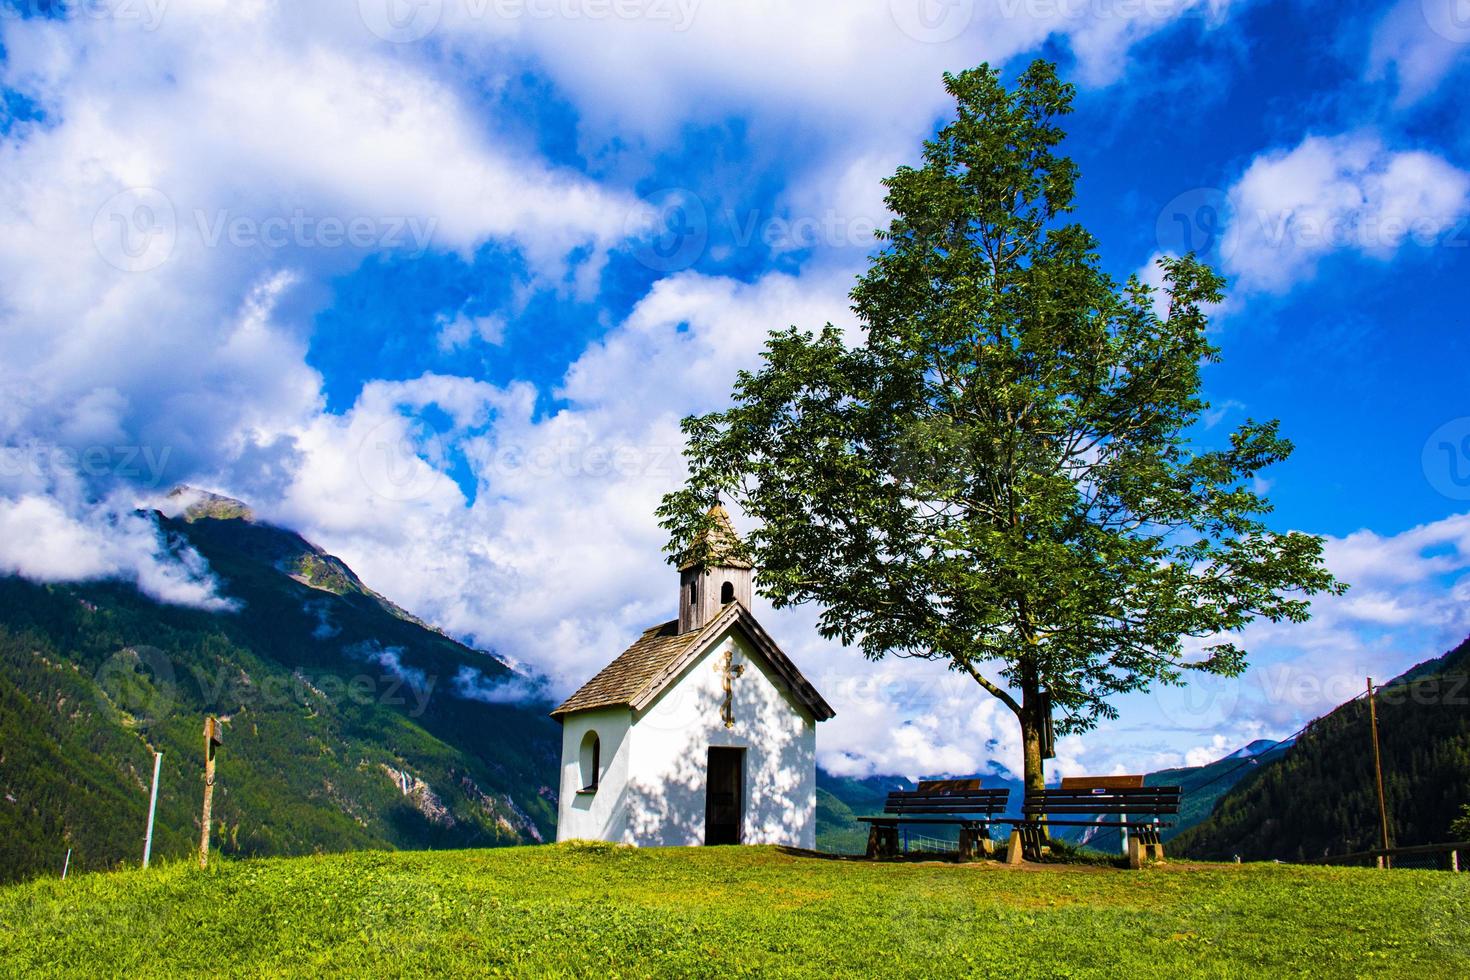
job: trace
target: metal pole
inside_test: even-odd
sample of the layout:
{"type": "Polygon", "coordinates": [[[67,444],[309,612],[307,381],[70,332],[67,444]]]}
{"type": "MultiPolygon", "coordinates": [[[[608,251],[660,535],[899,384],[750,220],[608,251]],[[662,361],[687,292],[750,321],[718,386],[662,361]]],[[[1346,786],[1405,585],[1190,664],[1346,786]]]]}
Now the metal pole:
{"type": "Polygon", "coordinates": [[[66,879],[69,867],[69,860],[73,849],[69,848],[65,858],[63,870],[61,877],[62,881],[66,879]]]}
{"type": "MultiPolygon", "coordinates": [[[[1380,819],[1381,847],[1385,852],[1391,848],[1381,761],[1381,757],[1376,716],[1376,706],[1373,682],[1370,676],[1367,680],[1367,689],[1378,805],[1380,819]]],[[[1391,857],[1385,853],[1381,862],[1382,867],[1391,867],[1391,857]]]]}
{"type": "Polygon", "coordinates": [[[142,866],[146,869],[150,866],[151,848],[155,817],[162,752],[155,752],[155,759],[148,815],[142,866]]]}

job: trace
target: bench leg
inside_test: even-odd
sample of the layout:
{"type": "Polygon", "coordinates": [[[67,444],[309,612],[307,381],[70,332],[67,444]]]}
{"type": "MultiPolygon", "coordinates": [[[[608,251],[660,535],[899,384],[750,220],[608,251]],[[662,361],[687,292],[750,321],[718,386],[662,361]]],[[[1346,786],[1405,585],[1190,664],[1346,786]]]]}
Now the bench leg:
{"type": "Polygon", "coordinates": [[[1034,861],[1040,861],[1049,851],[1045,826],[1037,824],[1025,824],[1017,828],[1020,838],[1022,850],[1025,858],[1034,861]]]}
{"type": "Polygon", "coordinates": [[[866,856],[870,859],[896,856],[898,849],[898,827],[874,823],[870,825],[870,831],[867,845],[866,856]]]}
{"type": "Polygon", "coordinates": [[[995,842],[991,839],[988,825],[973,827],[962,826],[960,830],[957,856],[960,861],[967,861],[974,860],[978,855],[987,858],[993,857],[995,852],[995,842]]]}
{"type": "Polygon", "coordinates": [[[1023,838],[1020,829],[1015,829],[1011,833],[1007,848],[1006,861],[1007,865],[1020,865],[1023,861],[1023,838]]]}
{"type": "Polygon", "coordinates": [[[1137,870],[1142,868],[1144,860],[1143,847],[1142,843],[1136,835],[1131,835],[1128,839],[1128,864],[1129,868],[1137,870]]]}
{"type": "Polygon", "coordinates": [[[871,824],[867,848],[867,857],[871,859],[896,856],[898,851],[898,827],[878,824],[871,824]]]}

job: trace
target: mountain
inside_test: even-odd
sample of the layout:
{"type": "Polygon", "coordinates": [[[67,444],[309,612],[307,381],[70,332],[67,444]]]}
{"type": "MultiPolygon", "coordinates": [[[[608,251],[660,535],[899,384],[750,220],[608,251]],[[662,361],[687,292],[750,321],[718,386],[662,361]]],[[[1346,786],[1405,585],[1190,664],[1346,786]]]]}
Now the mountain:
{"type": "Polygon", "coordinates": [[[238,501],[195,493],[189,507],[175,517],[152,515],[172,549],[187,557],[187,545],[205,559],[234,608],[206,609],[162,604],[121,582],[47,585],[0,577],[0,881],[58,872],[69,848],[75,870],[99,869],[141,859],[154,749],[163,751],[154,857],[181,858],[197,847],[202,786],[202,718],[214,713],[224,725],[213,811],[215,849],[237,855],[295,854],[368,848],[464,847],[532,842],[553,837],[560,732],[529,681],[490,653],[474,650],[419,621],[363,584],[346,564],[289,531],[261,523],[238,501]]]}
{"type": "Polygon", "coordinates": [[[1292,743],[1258,740],[1214,762],[1202,766],[1168,769],[1148,774],[1144,784],[1152,786],[1180,786],[1183,792],[1178,816],[1173,827],[1163,832],[1161,836],[1166,841],[1170,841],[1208,817],[1219,800],[1238,784],[1260,768],[1269,765],[1282,757],[1292,743]]]}
{"type": "MultiPolygon", "coordinates": [[[[1274,764],[1255,771],[1219,802],[1212,815],[1174,842],[1180,853],[1196,857],[1294,860],[1373,849],[1379,843],[1379,823],[1367,702],[1359,698],[1316,720],[1274,764]]],[[[1449,824],[1470,797],[1470,648],[1469,640],[1445,655],[1419,665],[1380,688],[1376,705],[1391,838],[1398,847],[1449,840],[1449,824]]]]}

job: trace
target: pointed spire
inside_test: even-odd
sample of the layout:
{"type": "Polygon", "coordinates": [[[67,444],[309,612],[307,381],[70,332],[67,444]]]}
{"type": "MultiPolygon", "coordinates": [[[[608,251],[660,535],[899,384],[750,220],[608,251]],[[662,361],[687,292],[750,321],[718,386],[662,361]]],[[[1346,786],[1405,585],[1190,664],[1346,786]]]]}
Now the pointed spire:
{"type": "Polygon", "coordinates": [[[679,570],[684,571],[697,566],[751,569],[753,565],[740,555],[742,544],[724,505],[717,500],[706,514],[706,525],[695,538],[686,552],[679,570]]]}
{"type": "Polygon", "coordinates": [[[678,625],[680,633],[701,628],[716,617],[731,603],[739,603],[748,609],[752,603],[753,564],[742,555],[743,546],[724,506],[716,501],[701,521],[701,529],[682,558],[680,569],[680,600],[678,625]]]}

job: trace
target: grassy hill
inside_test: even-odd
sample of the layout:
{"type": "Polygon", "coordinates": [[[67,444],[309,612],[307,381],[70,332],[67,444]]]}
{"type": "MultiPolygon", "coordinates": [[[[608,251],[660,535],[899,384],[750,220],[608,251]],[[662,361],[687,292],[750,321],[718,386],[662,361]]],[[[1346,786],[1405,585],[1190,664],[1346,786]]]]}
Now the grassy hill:
{"type": "MultiPolygon", "coordinates": [[[[1251,774],[1219,802],[1210,817],[1175,840],[1179,852],[1203,858],[1226,858],[1237,853],[1248,859],[1274,858],[1292,860],[1376,848],[1379,834],[1367,703],[1360,698],[1315,721],[1278,761],[1251,774]]],[[[1420,665],[1382,688],[1378,700],[1378,716],[1392,839],[1399,846],[1448,841],[1450,822],[1470,797],[1470,645],[1468,641],[1446,655],[1420,665]]]]}
{"type": "Polygon", "coordinates": [[[216,848],[228,855],[302,854],[365,848],[461,847],[536,842],[554,834],[554,788],[545,784],[556,771],[560,735],[544,704],[524,702],[530,685],[492,655],[471,649],[428,627],[363,585],[346,565],[290,532],[258,523],[236,502],[209,497],[176,519],[157,517],[167,537],[198,549],[240,610],[226,613],[163,605],[120,583],[45,586],[0,577],[0,882],[58,871],[69,847],[74,870],[109,868],[141,857],[153,749],[164,753],[154,854],[162,859],[185,856],[197,844],[202,778],[202,720],[207,712],[221,716],[225,734],[214,806],[216,848]]]}
{"type": "Polygon", "coordinates": [[[207,872],[183,865],[0,888],[0,969],[13,976],[472,975],[893,977],[1015,976],[1028,977],[1456,976],[1470,964],[1470,875],[1253,865],[1168,865],[1139,872],[1075,866],[884,864],[803,857],[768,848],[642,849],[561,845],[466,852],[372,853],[223,863],[207,872]]]}

